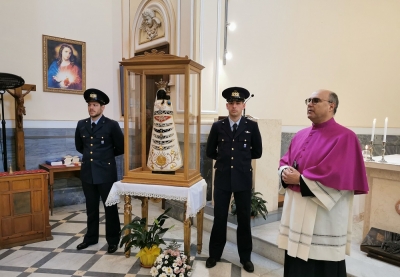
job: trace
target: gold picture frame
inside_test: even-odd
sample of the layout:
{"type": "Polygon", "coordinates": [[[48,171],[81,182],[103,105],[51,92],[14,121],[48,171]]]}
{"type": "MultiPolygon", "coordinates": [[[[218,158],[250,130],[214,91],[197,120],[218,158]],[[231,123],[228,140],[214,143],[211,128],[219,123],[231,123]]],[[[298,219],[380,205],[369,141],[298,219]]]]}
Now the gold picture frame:
{"type": "Polygon", "coordinates": [[[74,40],[43,35],[43,91],[48,92],[55,92],[77,94],[83,94],[86,89],[86,43],[84,42],[74,40]]]}

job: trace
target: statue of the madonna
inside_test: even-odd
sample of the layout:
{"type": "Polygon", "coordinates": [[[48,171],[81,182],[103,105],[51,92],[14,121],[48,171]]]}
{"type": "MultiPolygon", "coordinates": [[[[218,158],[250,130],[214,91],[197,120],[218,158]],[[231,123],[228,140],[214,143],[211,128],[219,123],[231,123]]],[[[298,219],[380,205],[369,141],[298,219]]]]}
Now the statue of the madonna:
{"type": "Polygon", "coordinates": [[[167,87],[168,82],[163,82],[161,78],[160,82],[156,83],[158,89],[156,94],[156,98],[154,103],[153,120],[153,127],[147,165],[153,172],[166,173],[173,173],[183,166],[183,162],[180,149],[174,122],[172,105],[170,99],[169,90],[167,87]]]}

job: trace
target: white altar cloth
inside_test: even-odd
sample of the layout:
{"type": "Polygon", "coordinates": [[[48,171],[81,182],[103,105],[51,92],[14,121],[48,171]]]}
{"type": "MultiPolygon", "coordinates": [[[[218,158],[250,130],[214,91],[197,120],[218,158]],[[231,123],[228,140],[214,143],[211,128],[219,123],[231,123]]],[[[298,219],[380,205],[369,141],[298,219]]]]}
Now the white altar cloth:
{"type": "MultiPolygon", "coordinates": [[[[400,154],[393,154],[391,155],[386,155],[384,156],[387,163],[383,163],[385,164],[398,165],[400,165],[400,154]]],[[[370,162],[381,163],[379,162],[382,158],[382,156],[375,156],[372,158],[375,160],[370,162]]]]}
{"type": "Polygon", "coordinates": [[[144,197],[162,198],[172,200],[185,201],[187,202],[186,219],[190,217],[194,217],[201,209],[205,207],[206,203],[207,185],[204,179],[201,180],[190,187],[182,187],[147,184],[127,183],[123,183],[119,181],[114,183],[106,201],[105,205],[109,206],[120,203],[120,195],[128,195],[144,197]]]}

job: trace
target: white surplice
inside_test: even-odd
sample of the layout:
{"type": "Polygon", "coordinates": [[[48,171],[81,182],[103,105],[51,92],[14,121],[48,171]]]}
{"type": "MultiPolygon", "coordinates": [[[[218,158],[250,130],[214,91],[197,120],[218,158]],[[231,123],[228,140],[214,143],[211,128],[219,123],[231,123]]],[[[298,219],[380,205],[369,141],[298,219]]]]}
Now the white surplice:
{"type": "MultiPolygon", "coordinates": [[[[350,250],[352,227],[352,207],[354,192],[334,189],[301,176],[301,177],[315,197],[302,197],[301,193],[293,191],[290,189],[285,190],[280,183],[281,188],[280,193],[286,191],[278,239],[278,247],[287,250],[288,255],[299,258],[306,261],[309,259],[331,261],[340,261],[345,259],[345,254],[350,255],[350,250]]],[[[282,166],[279,170],[279,176],[281,176],[282,171],[289,166],[282,166]]]]}

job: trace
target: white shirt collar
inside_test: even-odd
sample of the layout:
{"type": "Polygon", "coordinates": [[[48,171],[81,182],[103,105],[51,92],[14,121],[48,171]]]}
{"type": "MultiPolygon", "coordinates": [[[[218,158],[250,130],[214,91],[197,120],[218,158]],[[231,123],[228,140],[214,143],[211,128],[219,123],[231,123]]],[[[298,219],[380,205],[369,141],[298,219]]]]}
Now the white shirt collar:
{"type": "Polygon", "coordinates": [[[241,116],[237,122],[232,121],[230,117],[228,116],[229,121],[231,129],[232,127],[233,129],[233,125],[236,123],[237,125],[238,127],[241,119],[241,116]]]}

